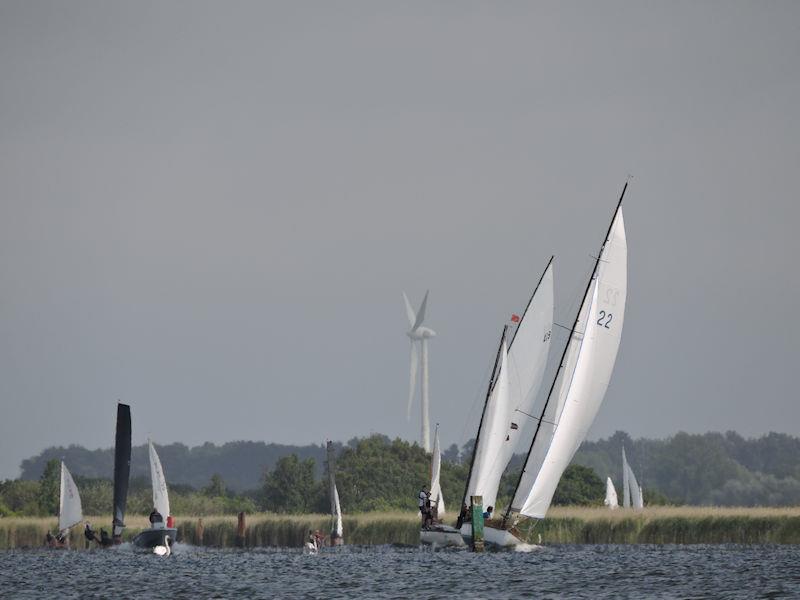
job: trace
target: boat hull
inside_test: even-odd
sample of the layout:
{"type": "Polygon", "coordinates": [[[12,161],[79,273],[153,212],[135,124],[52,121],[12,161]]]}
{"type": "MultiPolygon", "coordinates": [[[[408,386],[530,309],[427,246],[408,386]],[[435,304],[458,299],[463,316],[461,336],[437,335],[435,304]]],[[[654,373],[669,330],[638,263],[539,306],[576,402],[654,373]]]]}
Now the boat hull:
{"type": "Polygon", "coordinates": [[[428,529],[420,529],[420,543],[430,545],[436,547],[466,547],[465,542],[459,530],[446,525],[436,525],[428,529]]]}
{"type": "Polygon", "coordinates": [[[177,532],[176,528],[151,528],[140,532],[133,540],[133,545],[139,548],[152,549],[158,546],[172,546],[176,540],[177,532]]]}
{"type": "MultiPolygon", "coordinates": [[[[484,544],[489,547],[496,550],[529,551],[539,548],[540,546],[529,544],[523,541],[507,530],[493,527],[487,524],[484,528],[484,544]]],[[[464,523],[461,528],[460,532],[466,545],[472,545],[472,528],[471,523],[464,523]]]]}

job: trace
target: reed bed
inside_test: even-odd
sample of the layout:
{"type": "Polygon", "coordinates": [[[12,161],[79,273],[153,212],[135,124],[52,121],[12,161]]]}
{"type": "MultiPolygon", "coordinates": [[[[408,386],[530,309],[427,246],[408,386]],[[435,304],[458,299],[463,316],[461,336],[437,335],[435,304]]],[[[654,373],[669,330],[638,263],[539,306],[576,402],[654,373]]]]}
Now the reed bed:
{"type": "MultiPolygon", "coordinates": [[[[654,507],[639,510],[580,507],[555,507],[544,521],[521,523],[520,532],[532,543],[559,544],[703,544],[733,543],[750,544],[800,544],[800,507],[780,508],[654,507]]],[[[330,517],[322,514],[292,515],[261,513],[247,516],[244,538],[237,537],[237,518],[233,516],[176,516],[179,540],[189,544],[216,547],[302,547],[311,529],[328,533],[330,517]]],[[[343,518],[345,544],[374,545],[388,544],[417,545],[419,540],[419,519],[413,512],[367,512],[343,518]]],[[[56,518],[0,518],[0,549],[42,546],[47,531],[56,532],[56,518]]],[[[126,519],[125,539],[129,540],[149,525],[146,517],[133,516],[126,519]]],[[[83,549],[90,546],[84,540],[81,527],[74,527],[70,536],[72,549],[83,549]]],[[[109,517],[87,517],[97,531],[100,526],[110,529],[109,517]]]]}

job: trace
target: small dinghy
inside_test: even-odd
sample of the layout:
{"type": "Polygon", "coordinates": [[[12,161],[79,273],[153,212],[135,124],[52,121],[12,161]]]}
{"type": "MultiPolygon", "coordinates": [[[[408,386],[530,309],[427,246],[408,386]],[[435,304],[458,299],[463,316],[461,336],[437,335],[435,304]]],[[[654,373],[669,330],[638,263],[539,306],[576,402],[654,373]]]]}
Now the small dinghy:
{"type": "Polygon", "coordinates": [[[170,513],[168,493],[165,477],[162,465],[152,441],[148,440],[154,511],[150,514],[151,527],[141,532],[134,538],[133,543],[136,548],[151,549],[156,554],[163,556],[171,555],[171,546],[176,541],[177,531],[173,524],[173,519],[170,513]]]}
{"type": "Polygon", "coordinates": [[[465,543],[459,530],[439,522],[445,515],[445,507],[440,483],[441,457],[439,436],[437,424],[434,436],[434,443],[432,453],[430,495],[431,510],[434,518],[432,523],[420,529],[420,543],[431,545],[435,548],[448,547],[464,547],[465,543]]]}
{"type": "Polygon", "coordinates": [[[81,500],[77,487],[70,473],[62,460],[61,464],[60,483],[59,514],[59,532],[54,538],[48,531],[47,544],[48,547],[56,549],[69,549],[69,530],[83,521],[81,500]]]}

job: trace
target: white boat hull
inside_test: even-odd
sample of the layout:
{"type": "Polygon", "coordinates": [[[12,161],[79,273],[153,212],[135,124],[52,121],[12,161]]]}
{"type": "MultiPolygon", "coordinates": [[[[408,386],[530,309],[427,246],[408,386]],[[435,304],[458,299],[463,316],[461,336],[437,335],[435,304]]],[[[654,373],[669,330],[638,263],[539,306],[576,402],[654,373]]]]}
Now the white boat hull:
{"type": "MultiPolygon", "coordinates": [[[[540,548],[541,546],[526,543],[515,536],[509,531],[492,527],[484,526],[484,544],[493,549],[499,549],[526,552],[540,548]]],[[[461,528],[460,532],[466,545],[472,545],[472,528],[471,523],[464,523],[461,528]]]]}
{"type": "Polygon", "coordinates": [[[444,525],[437,525],[432,528],[420,530],[420,543],[430,545],[436,547],[465,547],[466,545],[460,531],[452,527],[444,525]]]}

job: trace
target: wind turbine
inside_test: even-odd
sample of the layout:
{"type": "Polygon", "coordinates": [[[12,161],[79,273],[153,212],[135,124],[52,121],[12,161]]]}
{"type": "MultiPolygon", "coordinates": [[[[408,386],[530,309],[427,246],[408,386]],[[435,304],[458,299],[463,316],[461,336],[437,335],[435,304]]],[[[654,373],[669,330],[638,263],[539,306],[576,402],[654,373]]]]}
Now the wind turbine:
{"type": "Polygon", "coordinates": [[[431,452],[429,424],[428,359],[428,339],[437,335],[431,328],[421,326],[425,317],[426,306],[429,292],[427,290],[416,314],[407,296],[403,293],[407,315],[411,329],[407,333],[411,343],[410,372],[410,386],[407,410],[407,418],[410,418],[411,407],[416,390],[416,379],[418,367],[421,361],[422,370],[421,411],[421,439],[423,447],[426,452],[431,452]],[[417,351],[417,343],[421,348],[421,357],[417,351]]]}

